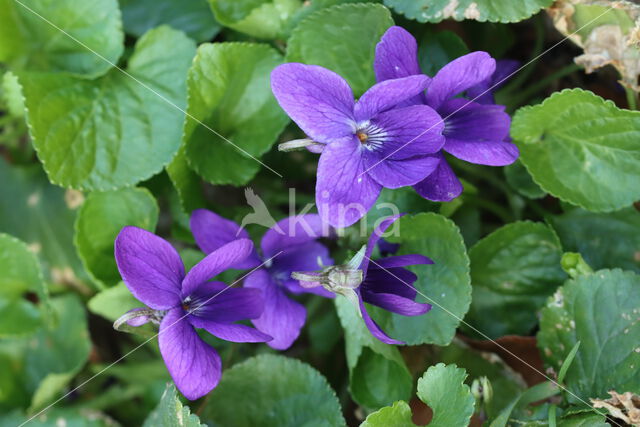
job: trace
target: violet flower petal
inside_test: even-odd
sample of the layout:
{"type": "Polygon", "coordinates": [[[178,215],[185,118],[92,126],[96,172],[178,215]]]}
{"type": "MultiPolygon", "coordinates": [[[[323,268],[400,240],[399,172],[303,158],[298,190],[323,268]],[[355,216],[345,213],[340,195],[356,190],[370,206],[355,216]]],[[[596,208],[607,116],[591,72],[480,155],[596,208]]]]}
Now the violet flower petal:
{"type": "Polygon", "coordinates": [[[416,184],[423,180],[435,170],[439,164],[439,160],[433,157],[426,157],[426,156],[400,160],[395,160],[387,159],[382,161],[377,160],[378,156],[365,156],[365,164],[367,168],[367,174],[378,183],[386,188],[395,189],[416,184]]]}
{"type": "MultiPolygon", "coordinates": [[[[322,222],[320,215],[316,214],[305,214],[286,218],[276,223],[279,228],[273,227],[266,231],[261,240],[261,247],[264,258],[271,258],[279,252],[292,248],[294,246],[307,243],[316,240],[317,238],[330,236],[331,232],[329,225],[322,222]],[[278,228],[283,232],[278,232],[278,228]]],[[[278,262],[279,255],[273,262],[278,262]]]]}
{"type": "Polygon", "coordinates": [[[386,231],[395,221],[399,219],[403,215],[394,215],[388,217],[383,220],[375,227],[373,232],[370,236],[367,244],[364,257],[362,262],[359,268],[363,271],[363,275],[366,280],[367,271],[369,267],[370,259],[373,251],[376,245],[386,231]]]}
{"type": "Polygon", "coordinates": [[[440,162],[436,170],[432,173],[424,180],[413,186],[413,187],[420,196],[432,201],[450,201],[456,198],[462,193],[463,187],[453,171],[442,154],[435,154],[440,158],[440,162]]]}
{"type": "MultiPolygon", "coordinates": [[[[238,239],[250,239],[246,230],[241,229],[239,225],[232,221],[224,218],[206,209],[197,209],[193,211],[190,220],[190,225],[192,233],[197,244],[204,253],[208,254],[218,249],[226,244],[238,239]]],[[[249,269],[260,265],[260,259],[254,250],[253,253],[236,265],[232,265],[231,268],[242,269],[249,269]]]]}
{"type": "Polygon", "coordinates": [[[446,123],[444,134],[447,138],[462,140],[479,141],[503,141],[508,138],[511,122],[510,116],[504,111],[506,107],[499,105],[484,105],[476,103],[460,98],[455,98],[444,102],[439,111],[446,123]]]}
{"type": "Polygon", "coordinates": [[[364,303],[361,296],[359,294],[359,305],[361,314],[366,326],[375,338],[387,344],[394,345],[402,345],[406,343],[394,339],[388,336],[377,324],[371,317],[366,310],[364,303]]]}
{"type": "Polygon", "coordinates": [[[191,294],[201,285],[232,266],[236,265],[248,257],[253,251],[253,243],[247,239],[240,239],[229,243],[219,248],[208,255],[190,270],[183,281],[182,286],[182,295],[185,297],[191,294]]]}
{"type": "Polygon", "coordinates": [[[376,84],[369,89],[363,94],[355,105],[354,110],[354,115],[357,122],[373,119],[377,115],[394,107],[402,102],[414,97],[424,91],[429,84],[430,79],[424,75],[420,74],[392,80],[386,80],[376,84]]]}
{"type": "Polygon", "coordinates": [[[491,104],[495,103],[493,93],[505,84],[508,79],[520,66],[520,62],[516,60],[510,60],[504,59],[496,61],[496,69],[492,76],[484,81],[468,89],[466,93],[467,97],[475,102],[482,104],[491,104]]]}
{"type": "Polygon", "coordinates": [[[184,275],[184,266],[177,252],[168,242],[148,231],[137,227],[127,226],[122,229],[115,240],[115,257],[118,269],[127,287],[134,296],[140,301],[151,308],[161,310],[172,308],[180,302],[180,285],[184,275]]]}
{"type": "Polygon", "coordinates": [[[429,258],[425,256],[417,254],[409,254],[403,255],[392,256],[385,258],[378,259],[375,263],[375,267],[382,268],[386,268],[403,267],[413,265],[434,264],[434,262],[429,258]]]}
{"type": "Polygon", "coordinates": [[[273,339],[266,344],[277,350],[284,350],[290,347],[298,337],[306,319],[306,309],[300,304],[288,298],[282,289],[277,286],[265,270],[261,269],[252,273],[245,279],[244,286],[250,289],[258,289],[262,290],[265,300],[265,309],[261,316],[252,320],[252,323],[261,331],[273,337],[273,339]]]}
{"type": "Polygon", "coordinates": [[[417,276],[412,272],[405,268],[399,267],[387,268],[383,269],[372,266],[367,270],[367,277],[360,286],[363,293],[371,292],[378,293],[392,293],[413,300],[417,297],[417,292],[413,284],[417,280],[417,276]]]}
{"type": "Polygon", "coordinates": [[[479,51],[470,53],[454,60],[443,67],[432,80],[426,95],[427,104],[433,108],[438,109],[444,101],[457,95],[475,85],[490,77],[495,70],[495,60],[486,52],[479,51]]]}
{"type": "Polygon", "coordinates": [[[511,164],[519,157],[519,151],[516,145],[508,142],[494,141],[477,141],[459,140],[448,138],[445,150],[452,155],[460,159],[470,163],[493,166],[503,166],[511,164]]]}
{"type": "Polygon", "coordinates": [[[285,111],[308,136],[318,142],[327,144],[336,139],[353,133],[353,119],[354,97],[351,89],[346,81],[336,73],[319,66],[294,63],[288,63],[276,67],[271,74],[271,88],[279,104],[285,111]]]}
{"type": "Polygon", "coordinates": [[[241,324],[236,324],[215,322],[207,319],[199,318],[194,316],[190,316],[189,321],[194,327],[204,329],[211,334],[221,339],[226,341],[243,343],[248,342],[254,343],[261,342],[266,342],[271,341],[272,337],[254,328],[241,324]]]}
{"type": "Polygon", "coordinates": [[[205,319],[216,322],[229,323],[241,320],[257,318],[261,315],[264,309],[264,297],[260,291],[255,289],[235,288],[229,286],[221,282],[205,282],[198,287],[194,292],[189,295],[190,298],[189,309],[191,316],[205,319]]]}
{"type": "Polygon", "coordinates": [[[203,396],[216,387],[221,376],[221,360],[217,352],[200,338],[189,322],[183,318],[184,313],[179,307],[169,311],[165,316],[160,325],[159,340],[160,351],[170,374],[178,389],[188,400],[195,400],[203,396]]]}
{"type": "Polygon", "coordinates": [[[422,74],[417,60],[418,50],[416,39],[409,32],[398,26],[391,26],[384,34],[376,47],[374,66],[377,81],[382,81],[415,75],[422,74]]]}
{"type": "Polygon", "coordinates": [[[318,166],[316,188],[316,203],[319,212],[324,221],[335,227],[341,228],[350,226],[364,216],[374,204],[378,197],[382,187],[365,173],[365,168],[361,153],[361,144],[353,137],[328,145],[321,155],[318,166]]]}
{"type": "Polygon", "coordinates": [[[417,303],[411,299],[395,294],[389,293],[384,293],[362,292],[363,300],[368,303],[375,305],[391,312],[406,316],[416,316],[421,315],[427,312],[432,308],[430,304],[417,303]]]}

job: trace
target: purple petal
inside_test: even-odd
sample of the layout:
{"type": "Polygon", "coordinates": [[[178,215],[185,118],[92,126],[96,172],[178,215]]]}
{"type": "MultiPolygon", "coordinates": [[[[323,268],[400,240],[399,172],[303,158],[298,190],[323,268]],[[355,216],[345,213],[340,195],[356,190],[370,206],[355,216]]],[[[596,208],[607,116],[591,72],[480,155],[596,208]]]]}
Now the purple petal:
{"type": "Polygon", "coordinates": [[[330,225],[322,222],[320,215],[316,214],[305,214],[286,218],[278,222],[276,227],[270,228],[264,235],[261,241],[261,246],[262,252],[265,258],[270,258],[280,251],[283,251],[294,246],[307,243],[321,237],[328,237],[331,233],[330,225]]]}
{"type": "Polygon", "coordinates": [[[320,66],[289,63],[276,67],[271,74],[271,84],[272,90],[279,104],[304,132],[315,141],[322,143],[329,143],[336,139],[353,133],[353,118],[354,98],[351,89],[345,80],[337,74],[320,66]]]}
{"type": "Polygon", "coordinates": [[[317,174],[316,191],[316,203],[319,212],[324,221],[335,227],[341,228],[350,226],[364,216],[373,205],[377,199],[382,187],[365,173],[365,168],[361,152],[361,145],[354,137],[327,146],[320,157],[317,174]]]}
{"type": "Polygon", "coordinates": [[[360,296],[359,302],[361,314],[366,326],[375,338],[387,344],[394,345],[403,345],[404,342],[394,339],[388,336],[377,324],[370,316],[367,311],[363,301],[360,296]]]}
{"type": "Polygon", "coordinates": [[[367,170],[367,174],[384,187],[394,189],[413,185],[423,180],[435,170],[439,163],[438,159],[431,157],[420,157],[398,160],[387,159],[382,161],[377,160],[377,156],[365,156],[365,163],[367,170]]]}
{"type": "Polygon", "coordinates": [[[412,272],[405,268],[399,267],[382,269],[372,264],[367,272],[367,276],[361,285],[361,290],[363,294],[368,293],[392,293],[413,300],[416,298],[417,292],[413,284],[417,280],[417,276],[412,272]]]}
{"type": "Polygon", "coordinates": [[[391,26],[385,33],[376,47],[374,66],[377,81],[382,81],[415,75],[422,74],[417,59],[417,43],[415,39],[409,32],[398,26],[391,26]]]}
{"type": "MultiPolygon", "coordinates": [[[[218,249],[226,244],[238,239],[250,239],[247,231],[234,222],[224,218],[206,209],[198,209],[193,211],[190,220],[190,226],[195,240],[197,244],[204,253],[208,254],[218,249]]],[[[244,269],[250,269],[260,264],[260,260],[255,251],[248,257],[231,268],[244,269]]]]}
{"type": "Polygon", "coordinates": [[[221,282],[206,282],[198,287],[196,291],[189,295],[191,301],[189,305],[189,311],[193,317],[198,317],[215,322],[229,323],[241,320],[258,318],[264,310],[264,296],[259,290],[240,288],[233,288],[221,282]]]}
{"type": "Polygon", "coordinates": [[[364,146],[372,148],[368,152],[376,154],[382,158],[389,158],[397,160],[434,153],[441,149],[446,141],[443,135],[445,124],[440,115],[431,108],[423,105],[418,105],[394,109],[380,114],[369,122],[372,133],[364,146]],[[376,132],[381,133],[376,136],[376,132]]]}
{"type": "Polygon", "coordinates": [[[442,154],[435,155],[440,157],[440,162],[436,170],[425,179],[413,187],[420,196],[432,201],[451,201],[460,195],[463,189],[462,185],[442,154]]]}
{"type": "Polygon", "coordinates": [[[375,263],[376,267],[381,268],[387,268],[402,267],[406,266],[415,265],[434,264],[434,262],[429,258],[425,256],[417,254],[410,254],[406,255],[391,256],[386,258],[377,259],[375,263]]]}
{"type": "Polygon", "coordinates": [[[369,238],[366,249],[364,258],[359,268],[364,272],[365,279],[367,272],[371,256],[371,255],[376,245],[386,231],[395,221],[399,219],[403,215],[395,215],[387,217],[383,220],[375,227],[373,232],[369,238]]]}
{"type": "Polygon", "coordinates": [[[176,250],[166,241],[150,232],[137,227],[127,226],[122,229],[115,240],[115,258],[120,273],[128,289],[141,302],[154,309],[160,310],[172,308],[180,303],[180,285],[184,275],[184,267],[176,250]]]}
{"type": "Polygon", "coordinates": [[[194,327],[204,329],[211,334],[223,340],[233,342],[249,342],[253,343],[260,342],[266,342],[271,341],[272,337],[246,325],[216,322],[190,315],[189,320],[194,327]]]}
{"type": "Polygon", "coordinates": [[[416,316],[421,315],[427,312],[432,308],[430,304],[417,303],[411,299],[394,294],[380,293],[363,293],[363,300],[368,303],[375,305],[391,312],[407,316],[416,316]]]}
{"type": "Polygon", "coordinates": [[[378,243],[378,247],[380,252],[383,256],[390,254],[394,254],[398,251],[400,244],[391,243],[387,241],[384,239],[380,239],[378,243]]]}
{"type": "Polygon", "coordinates": [[[447,145],[445,148],[447,152],[460,159],[471,163],[492,166],[504,166],[512,163],[519,157],[519,151],[516,145],[507,142],[495,141],[477,141],[459,140],[447,139],[447,145]]]}
{"type": "Polygon", "coordinates": [[[279,256],[275,259],[273,265],[269,270],[272,276],[278,280],[288,291],[296,294],[305,293],[311,293],[332,298],[333,294],[321,287],[317,288],[305,288],[301,287],[298,281],[291,278],[291,273],[295,271],[303,271],[307,272],[321,269],[324,266],[329,266],[334,264],[333,260],[329,255],[328,249],[320,243],[312,241],[306,244],[293,247],[279,256]]]}
{"type": "Polygon", "coordinates": [[[246,259],[253,251],[253,243],[247,239],[238,239],[223,246],[212,252],[190,270],[182,283],[182,295],[185,296],[192,294],[198,287],[222,272],[246,259]]]}
{"type": "Polygon", "coordinates": [[[254,272],[249,276],[245,280],[244,286],[248,288],[260,289],[265,296],[265,310],[259,318],[252,320],[252,323],[261,331],[273,337],[267,344],[271,347],[278,350],[284,350],[290,347],[298,337],[306,319],[306,310],[302,305],[288,298],[282,289],[280,289],[265,270],[261,269],[254,272]]]}
{"type": "Polygon", "coordinates": [[[445,101],[439,110],[445,122],[445,127],[444,134],[448,141],[450,139],[478,141],[503,141],[509,136],[509,132],[511,121],[510,117],[504,110],[504,106],[494,105],[484,105],[476,103],[460,98],[445,101]]]}
{"type": "Polygon", "coordinates": [[[493,93],[505,84],[508,79],[516,72],[520,65],[520,62],[515,60],[498,60],[496,63],[496,70],[490,78],[472,87],[467,90],[467,97],[475,102],[482,104],[493,104],[494,100],[493,93]]]}
{"type": "Polygon", "coordinates": [[[217,386],[221,375],[221,360],[217,352],[202,340],[187,320],[183,318],[184,314],[180,307],[169,311],[161,322],[159,336],[159,348],[166,365],[173,380],[180,392],[189,400],[195,400],[203,396],[217,386]]]}
{"type": "Polygon", "coordinates": [[[422,74],[391,80],[387,80],[376,84],[364,93],[355,105],[354,112],[355,118],[358,122],[372,119],[380,113],[388,110],[422,93],[428,87],[430,78],[422,74]]]}
{"type": "Polygon", "coordinates": [[[426,95],[427,103],[433,108],[438,109],[444,101],[457,95],[475,85],[490,77],[495,70],[495,61],[488,53],[479,51],[468,54],[456,59],[443,67],[432,80],[426,95]]]}

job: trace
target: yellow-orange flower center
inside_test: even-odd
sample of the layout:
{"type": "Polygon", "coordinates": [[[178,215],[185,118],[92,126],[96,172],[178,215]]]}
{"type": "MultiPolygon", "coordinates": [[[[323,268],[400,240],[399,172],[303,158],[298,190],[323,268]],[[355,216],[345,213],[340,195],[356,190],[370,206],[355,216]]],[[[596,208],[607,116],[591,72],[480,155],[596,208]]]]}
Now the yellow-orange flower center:
{"type": "Polygon", "coordinates": [[[367,139],[368,141],[368,136],[366,133],[362,132],[357,132],[356,134],[358,138],[362,144],[366,143],[367,139]]]}

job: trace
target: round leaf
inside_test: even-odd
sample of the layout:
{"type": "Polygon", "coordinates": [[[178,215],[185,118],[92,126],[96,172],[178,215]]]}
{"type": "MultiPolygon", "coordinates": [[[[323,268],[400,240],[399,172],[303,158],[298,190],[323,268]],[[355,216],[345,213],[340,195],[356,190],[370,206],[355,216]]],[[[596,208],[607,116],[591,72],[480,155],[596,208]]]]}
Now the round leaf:
{"type": "Polygon", "coordinates": [[[154,427],[158,426],[171,427],[200,427],[204,425],[200,423],[197,415],[191,413],[189,406],[184,406],[178,397],[174,384],[168,384],[156,408],[149,414],[142,427],[154,427]]]}
{"type": "Polygon", "coordinates": [[[237,31],[245,33],[258,38],[271,39],[278,37],[282,32],[285,25],[295,12],[301,8],[302,4],[302,0],[208,0],[217,20],[224,25],[237,31]]]}
{"type": "Polygon", "coordinates": [[[438,22],[450,18],[457,20],[472,19],[480,21],[501,22],[516,22],[526,19],[551,4],[554,0],[424,0],[384,0],[385,5],[393,8],[396,12],[404,15],[408,18],[423,22],[438,22]]]}
{"type": "Polygon", "coordinates": [[[127,188],[119,190],[99,193],[91,193],[79,210],[75,226],[75,235],[74,242],[85,267],[95,280],[105,286],[112,286],[121,279],[114,259],[114,240],[123,227],[130,225],[154,231],[158,218],[159,211],[155,199],[148,190],[140,188],[127,188]]]}
{"type": "Polygon", "coordinates": [[[380,309],[375,309],[376,319],[382,328],[392,337],[406,342],[412,345],[426,343],[446,345],[453,339],[457,327],[469,308],[471,300],[471,289],[469,273],[469,259],[459,230],[453,222],[440,215],[432,213],[423,213],[413,216],[403,216],[400,220],[399,235],[388,237],[388,241],[401,244],[399,254],[419,254],[427,256],[434,261],[434,265],[428,265],[409,267],[419,277],[415,285],[418,291],[417,301],[430,303],[434,307],[422,316],[409,317],[390,313],[380,309]]]}
{"type": "Polygon", "coordinates": [[[121,55],[124,48],[124,37],[117,0],[5,0],[0,0],[0,62],[8,62],[16,68],[41,71],[63,71],[95,77],[108,71],[121,55]]]}
{"type": "Polygon", "coordinates": [[[472,247],[469,252],[473,293],[472,304],[465,320],[476,329],[492,338],[513,334],[518,335],[528,335],[537,323],[536,313],[544,304],[546,300],[567,277],[560,265],[562,250],[559,240],[553,231],[545,224],[528,222],[515,222],[507,225],[495,231],[472,247]]]}
{"type": "Polygon", "coordinates": [[[23,87],[33,142],[51,182],[64,187],[95,190],[107,190],[134,184],[155,174],[171,161],[180,146],[181,130],[186,102],[185,76],[194,54],[195,44],[182,33],[166,27],[159,27],[138,40],[135,50],[129,61],[126,75],[117,69],[96,80],[87,80],[63,74],[20,73],[19,79],[23,87]]]}
{"type": "Polygon", "coordinates": [[[398,401],[391,406],[382,408],[375,412],[370,414],[360,426],[361,427],[386,427],[390,426],[397,427],[415,427],[412,421],[412,411],[408,404],[404,401],[398,401]]]}
{"type": "Polygon", "coordinates": [[[188,110],[190,116],[186,119],[184,137],[188,161],[197,173],[212,183],[242,185],[251,180],[261,167],[257,158],[269,150],[289,120],[277,103],[271,92],[269,80],[271,71],[282,62],[280,54],[268,45],[243,43],[216,43],[201,45],[189,73],[188,82],[189,103],[188,110]],[[205,126],[196,122],[193,118],[203,122],[205,126]]]}
{"type": "Polygon", "coordinates": [[[636,142],[640,136],[640,112],[619,109],[610,101],[606,101],[590,92],[579,89],[573,89],[555,93],[539,105],[521,108],[514,117],[511,132],[513,138],[520,148],[522,162],[540,187],[558,198],[592,211],[611,211],[628,206],[640,198],[640,167],[640,145],[636,142]]]}
{"type": "Polygon", "coordinates": [[[538,345],[546,362],[557,371],[575,344],[580,341],[581,345],[565,377],[565,383],[571,393],[568,397],[571,402],[584,404],[591,398],[608,398],[607,390],[640,393],[640,291],[640,276],[634,273],[617,270],[601,270],[593,274],[585,275],[566,282],[548,302],[541,314],[540,331],[538,335],[538,345]]]}
{"type": "Polygon", "coordinates": [[[322,375],[310,366],[297,360],[275,355],[262,355],[247,360],[225,371],[220,383],[210,396],[201,418],[209,425],[230,427],[259,425],[264,427],[275,426],[279,427],[318,426],[344,426],[345,424],[336,395],[322,375]],[[241,401],[241,411],[237,405],[241,401]]]}
{"type": "Polygon", "coordinates": [[[373,64],[375,53],[375,47],[384,33],[393,23],[389,10],[378,4],[344,4],[320,10],[301,21],[292,33],[287,46],[286,61],[320,65],[337,73],[348,81],[357,97],[375,83],[373,64]]]}

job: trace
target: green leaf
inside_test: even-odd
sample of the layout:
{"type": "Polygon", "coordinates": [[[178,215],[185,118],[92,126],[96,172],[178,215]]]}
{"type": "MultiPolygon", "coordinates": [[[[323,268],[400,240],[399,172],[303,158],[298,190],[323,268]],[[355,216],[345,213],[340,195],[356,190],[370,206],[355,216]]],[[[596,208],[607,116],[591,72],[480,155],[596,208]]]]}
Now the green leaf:
{"type": "Polygon", "coordinates": [[[373,64],[375,53],[375,47],[383,34],[393,23],[389,10],[378,4],[344,4],[320,10],[301,21],[292,33],[287,46],[286,61],[320,65],[337,73],[347,80],[356,96],[360,96],[375,83],[373,64]]]}
{"type": "Polygon", "coordinates": [[[115,286],[101,291],[90,299],[88,303],[88,307],[91,312],[99,315],[113,322],[125,313],[131,309],[143,306],[131,293],[122,281],[115,286]]]}
{"type": "Polygon", "coordinates": [[[24,99],[21,88],[17,76],[8,70],[3,76],[2,81],[1,92],[3,100],[6,103],[9,114],[13,116],[13,117],[22,118],[25,112],[24,99]]]}
{"type": "Polygon", "coordinates": [[[46,328],[41,329],[29,342],[29,349],[25,357],[25,370],[24,374],[28,389],[33,391],[33,395],[30,410],[33,411],[43,407],[55,399],[65,386],[79,371],[83,366],[88,358],[91,346],[87,325],[86,314],[83,304],[72,294],[50,299],[56,317],[55,321],[46,328]]]}
{"type": "Polygon", "coordinates": [[[140,227],[153,232],[157,223],[159,211],[157,204],[153,196],[148,190],[141,188],[126,188],[121,190],[91,193],[79,210],[75,226],[76,232],[74,242],[85,267],[95,280],[104,287],[108,287],[117,283],[120,279],[114,256],[114,241],[121,229],[128,225],[140,227]]]}
{"type": "Polygon", "coordinates": [[[521,21],[531,16],[551,4],[554,0],[520,0],[516,1],[508,0],[384,0],[385,5],[394,9],[394,11],[419,22],[439,22],[445,19],[450,18],[457,20],[472,19],[483,22],[500,22],[504,23],[521,21]]]}
{"type": "Polygon", "coordinates": [[[418,47],[418,58],[421,70],[426,74],[433,77],[443,66],[455,59],[470,52],[464,41],[455,33],[451,31],[434,31],[429,27],[427,27],[419,40],[418,47]]]}
{"type": "Polygon", "coordinates": [[[0,233],[0,277],[0,337],[6,337],[31,334],[41,325],[41,317],[40,312],[34,304],[24,298],[25,294],[29,292],[35,293],[40,300],[46,300],[48,296],[38,261],[36,257],[23,242],[9,235],[0,233]]]}
{"type": "Polygon", "coordinates": [[[260,425],[266,427],[275,426],[279,427],[320,426],[346,426],[337,397],[323,376],[310,366],[297,360],[275,355],[261,355],[247,360],[225,371],[219,385],[211,393],[201,418],[210,426],[223,426],[227,427],[260,425]],[[237,405],[241,401],[241,411],[237,405]]]}
{"type": "Polygon", "coordinates": [[[418,381],[417,390],[418,397],[431,408],[434,414],[429,426],[434,427],[443,427],[468,425],[475,406],[475,400],[468,386],[464,384],[467,374],[465,370],[454,365],[447,365],[440,363],[429,368],[418,381]]]}
{"type": "Polygon", "coordinates": [[[177,193],[181,208],[186,214],[190,214],[193,210],[205,207],[206,203],[202,191],[202,183],[200,177],[189,167],[184,147],[184,145],[170,164],[166,168],[167,173],[177,193]]]}
{"type": "Polygon", "coordinates": [[[0,415],[0,426],[12,426],[25,425],[41,427],[113,427],[118,425],[114,420],[103,414],[93,410],[57,408],[53,407],[31,419],[30,415],[21,413],[17,410],[5,415],[0,415]]]}
{"type": "Polygon", "coordinates": [[[364,406],[371,408],[379,408],[390,404],[398,400],[406,400],[410,398],[413,385],[413,379],[400,353],[396,347],[383,343],[375,338],[367,328],[355,307],[345,298],[338,296],[335,300],[336,310],[345,335],[345,347],[349,371],[350,389],[351,395],[355,401],[364,406]]]}
{"type": "Polygon", "coordinates": [[[215,15],[217,21],[225,26],[254,37],[266,39],[273,39],[282,35],[283,29],[286,23],[297,10],[301,8],[303,4],[301,0],[245,0],[241,1],[233,0],[208,0],[215,15]]]}
{"type": "Polygon", "coordinates": [[[473,296],[470,310],[465,319],[469,324],[490,338],[496,338],[506,335],[528,335],[537,323],[536,312],[544,305],[546,300],[567,278],[560,265],[562,250],[559,240],[553,231],[546,224],[529,222],[515,222],[500,228],[474,245],[469,251],[473,296]]]}
{"type": "Polygon", "coordinates": [[[8,209],[0,209],[0,231],[10,233],[25,242],[33,252],[39,256],[42,262],[43,271],[46,279],[84,290],[87,288],[84,282],[86,275],[73,245],[73,226],[75,219],[75,211],[69,208],[75,205],[74,197],[80,193],[64,190],[50,184],[39,166],[24,168],[8,165],[0,156],[0,180],[3,184],[0,189],[0,205],[12,207],[8,209]]]}
{"type": "Polygon", "coordinates": [[[210,41],[220,30],[220,26],[215,20],[206,0],[119,0],[122,11],[125,32],[138,38],[149,30],[161,25],[168,25],[175,29],[183,31],[191,38],[198,42],[210,41]]]}
{"type": "Polygon", "coordinates": [[[164,26],[149,32],[137,42],[135,50],[130,59],[126,74],[116,69],[96,80],[87,80],[63,74],[20,73],[19,78],[25,95],[28,121],[34,145],[51,182],[66,187],[95,190],[106,190],[132,185],[155,174],[171,161],[180,146],[181,130],[186,102],[185,76],[194,54],[195,44],[182,33],[164,26]]]}
{"type": "Polygon", "coordinates": [[[117,0],[0,0],[0,61],[9,63],[14,69],[25,69],[37,71],[62,71],[94,77],[104,74],[117,62],[123,51],[124,38],[117,0]]]}
{"type": "Polygon", "coordinates": [[[520,160],[519,160],[514,163],[505,167],[504,170],[505,176],[508,184],[519,193],[524,196],[531,199],[538,199],[545,196],[546,192],[539,187],[533,180],[531,176],[520,160]]]}
{"type": "Polygon", "coordinates": [[[605,417],[601,415],[596,414],[592,412],[587,412],[566,416],[561,418],[558,423],[558,427],[610,427],[611,424],[607,423],[605,417]]]}
{"type": "Polygon", "coordinates": [[[412,421],[412,414],[411,409],[407,403],[403,401],[399,401],[390,406],[382,408],[377,411],[370,414],[360,426],[361,427],[387,427],[391,426],[396,427],[415,427],[415,425],[412,421]]]}
{"type": "Polygon", "coordinates": [[[184,139],[186,146],[186,154],[191,167],[205,179],[215,184],[243,185],[250,181],[262,166],[256,159],[269,150],[289,120],[277,103],[271,92],[269,80],[271,71],[283,61],[276,50],[265,44],[235,43],[202,44],[189,72],[188,83],[189,103],[188,110],[189,116],[185,122],[184,139]],[[194,119],[201,121],[204,125],[197,123],[194,119]]]}
{"type": "Polygon", "coordinates": [[[526,390],[512,401],[491,423],[489,427],[506,427],[512,412],[519,407],[525,407],[535,402],[547,399],[559,393],[560,389],[553,383],[547,381],[542,383],[537,384],[526,390]]]}
{"type": "Polygon", "coordinates": [[[568,398],[570,402],[584,404],[590,398],[606,398],[608,390],[621,390],[640,393],[640,350],[638,346],[640,339],[640,277],[634,273],[617,270],[601,270],[591,275],[586,275],[567,281],[550,300],[542,311],[538,344],[547,363],[557,371],[575,344],[580,340],[581,346],[565,376],[565,383],[570,392],[568,398]]]}
{"type": "Polygon", "coordinates": [[[520,149],[520,158],[535,181],[542,189],[563,200],[592,211],[611,211],[628,206],[640,198],[640,188],[637,184],[640,179],[640,146],[635,142],[640,136],[640,112],[619,109],[610,101],[606,101],[590,92],[579,89],[573,89],[555,93],[540,105],[523,107],[514,116],[511,134],[520,149]]]}
{"type": "Polygon", "coordinates": [[[607,214],[589,212],[581,209],[574,209],[558,216],[552,217],[551,222],[566,250],[579,252],[593,269],[612,268],[620,268],[640,272],[640,214],[635,208],[631,207],[607,214]]]}
{"type": "Polygon", "coordinates": [[[391,337],[404,341],[411,345],[426,343],[441,345],[447,345],[453,339],[457,327],[469,308],[471,300],[471,289],[469,273],[469,259],[459,230],[453,222],[440,215],[432,213],[423,213],[412,216],[406,215],[399,220],[399,236],[389,236],[388,241],[401,244],[399,254],[422,254],[432,259],[435,265],[409,267],[419,277],[415,285],[418,292],[417,301],[430,303],[434,307],[423,316],[409,317],[390,313],[380,309],[373,310],[380,325],[391,337]]]}
{"type": "Polygon", "coordinates": [[[154,427],[158,426],[167,427],[199,427],[204,425],[200,421],[197,415],[191,413],[189,407],[182,404],[178,397],[175,386],[169,382],[156,409],[149,414],[144,423],[143,427],[154,427]]]}

